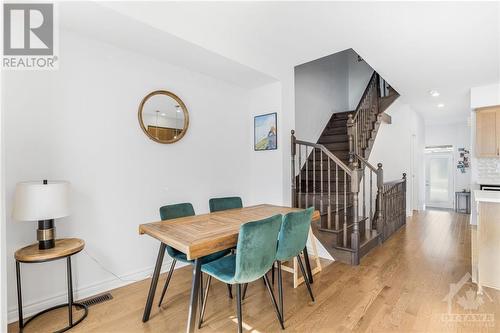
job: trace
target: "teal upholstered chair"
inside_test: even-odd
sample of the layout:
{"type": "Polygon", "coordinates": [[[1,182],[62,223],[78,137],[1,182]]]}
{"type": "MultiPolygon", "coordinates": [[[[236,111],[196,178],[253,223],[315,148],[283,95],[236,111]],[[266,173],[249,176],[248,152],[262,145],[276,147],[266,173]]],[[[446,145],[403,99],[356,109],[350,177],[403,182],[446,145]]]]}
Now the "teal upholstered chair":
{"type": "MultiPolygon", "coordinates": [[[[219,198],[213,198],[209,199],[209,206],[210,212],[214,212],[227,210],[230,209],[241,208],[243,207],[242,203],[242,199],[239,197],[221,197],[219,198]]],[[[231,285],[228,284],[228,294],[231,299],[232,297],[232,292],[231,285]]]]}
{"type": "Polygon", "coordinates": [[[311,207],[301,211],[288,213],[284,216],[279,235],[278,245],[276,258],[278,269],[278,282],[279,304],[281,317],[284,321],[283,300],[282,274],[281,265],[281,261],[286,261],[294,257],[296,257],[306,285],[313,303],[314,299],[308,276],[306,273],[300,254],[306,246],[309,231],[314,207],[311,207]]]}
{"type": "Polygon", "coordinates": [[[237,245],[236,253],[219,259],[206,264],[202,266],[201,271],[209,275],[204,297],[205,301],[202,306],[200,322],[200,327],[203,320],[211,278],[211,276],[227,284],[235,284],[237,288],[237,304],[238,332],[242,332],[242,317],[241,302],[242,300],[241,285],[247,283],[263,278],[271,298],[276,315],[282,327],[283,325],[280,313],[266,273],[270,270],[276,258],[278,236],[282,220],[282,215],[276,215],[269,218],[257,221],[245,223],[240,228],[237,245]]]}
{"type": "Polygon", "coordinates": [[[241,198],[239,197],[224,197],[220,198],[213,198],[209,200],[209,204],[210,212],[214,212],[226,210],[230,209],[241,208],[243,207],[241,198]]]}
{"type": "MultiPolygon", "coordinates": [[[[168,205],[160,207],[160,215],[162,220],[166,220],[196,215],[195,214],[193,207],[191,203],[182,203],[178,204],[168,205]]],[[[166,246],[167,252],[173,259],[158,305],[160,307],[166,292],[172,275],[177,261],[191,264],[195,261],[188,260],[185,253],[181,252],[170,246],[166,246]]],[[[202,262],[202,265],[225,256],[231,251],[229,250],[224,250],[201,258],[202,262]]]]}

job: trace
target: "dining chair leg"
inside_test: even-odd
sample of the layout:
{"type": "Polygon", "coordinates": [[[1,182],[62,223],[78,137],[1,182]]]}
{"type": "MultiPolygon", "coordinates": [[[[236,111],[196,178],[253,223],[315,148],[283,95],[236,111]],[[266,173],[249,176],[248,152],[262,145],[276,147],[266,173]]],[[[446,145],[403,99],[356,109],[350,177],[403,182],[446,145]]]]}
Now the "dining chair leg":
{"type": "Polygon", "coordinates": [[[242,297],[241,290],[241,284],[238,284],[236,285],[237,289],[237,310],[238,328],[238,333],[242,333],[243,332],[242,325],[242,300],[241,295],[242,297]]]}
{"type": "Polygon", "coordinates": [[[283,320],[284,323],[284,304],[283,293],[282,276],[282,272],[281,261],[277,261],[278,287],[279,307],[280,312],[282,320],[283,320]]]}
{"type": "Polygon", "coordinates": [[[275,267],[273,262],[271,275],[272,277],[272,284],[274,287],[275,277],[275,267]]]}
{"type": "Polygon", "coordinates": [[[161,305],[167,290],[171,278],[174,270],[175,269],[176,261],[178,260],[174,259],[173,259],[169,272],[167,276],[165,283],[158,305],[159,308],[161,305]]]}
{"type": "Polygon", "coordinates": [[[272,302],[273,303],[273,307],[279,322],[282,329],[284,329],[284,326],[283,321],[278,308],[275,297],[273,292],[268,278],[267,275],[264,275],[263,278],[265,283],[272,302]]]}
{"type": "Polygon", "coordinates": [[[199,290],[200,285],[201,269],[201,260],[197,258],[194,262],[193,266],[192,283],[190,299],[190,304],[188,312],[187,333],[193,333],[195,330],[198,302],[198,293],[202,291],[199,290]]]}
{"type": "MultiPolygon", "coordinates": [[[[210,275],[208,275],[207,284],[207,286],[204,292],[203,302],[201,310],[199,322],[198,327],[198,329],[202,329],[201,328],[203,321],[206,308],[206,305],[208,297],[209,289],[211,284],[211,280],[212,276],[210,275]]],[[[204,291],[203,290],[202,288],[200,293],[204,291]]]]}
{"type": "Polygon", "coordinates": [[[248,284],[249,283],[245,283],[243,288],[242,299],[243,300],[244,300],[246,295],[248,284]]]}
{"type": "Polygon", "coordinates": [[[232,290],[232,285],[228,284],[227,283],[228,297],[231,299],[233,299],[232,290]]]}
{"type": "Polygon", "coordinates": [[[146,322],[149,320],[151,309],[155,294],[162,264],[165,252],[166,246],[164,243],[161,243],[160,246],[155,267],[152,277],[152,279],[149,290],[148,295],[147,301],[145,307],[142,322],[146,322]]]}
{"type": "Polygon", "coordinates": [[[203,305],[204,301],[204,297],[203,293],[204,289],[203,280],[203,272],[201,272],[200,275],[200,285],[199,290],[200,290],[199,294],[200,310],[200,315],[201,313],[201,308],[203,305]]]}
{"type": "Polygon", "coordinates": [[[307,245],[303,250],[305,264],[308,276],[308,277],[310,284],[313,284],[313,275],[311,269],[310,262],[307,249],[307,245]]]}
{"type": "Polygon", "coordinates": [[[308,277],[307,277],[305,269],[301,259],[300,254],[297,256],[297,260],[300,268],[306,285],[309,292],[311,298],[314,303],[315,300],[312,291],[309,281],[308,277]]]}

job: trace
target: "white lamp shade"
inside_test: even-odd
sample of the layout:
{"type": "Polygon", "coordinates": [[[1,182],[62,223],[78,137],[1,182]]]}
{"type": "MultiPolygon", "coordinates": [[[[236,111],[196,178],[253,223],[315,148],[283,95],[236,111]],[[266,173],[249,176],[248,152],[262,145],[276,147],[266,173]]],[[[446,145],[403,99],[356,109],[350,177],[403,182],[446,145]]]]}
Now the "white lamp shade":
{"type": "Polygon", "coordinates": [[[41,181],[36,182],[21,182],[16,185],[13,213],[13,217],[17,220],[22,221],[32,221],[53,219],[67,216],[70,214],[69,207],[69,199],[70,183],[65,181],[49,181],[46,185],[41,181]]]}

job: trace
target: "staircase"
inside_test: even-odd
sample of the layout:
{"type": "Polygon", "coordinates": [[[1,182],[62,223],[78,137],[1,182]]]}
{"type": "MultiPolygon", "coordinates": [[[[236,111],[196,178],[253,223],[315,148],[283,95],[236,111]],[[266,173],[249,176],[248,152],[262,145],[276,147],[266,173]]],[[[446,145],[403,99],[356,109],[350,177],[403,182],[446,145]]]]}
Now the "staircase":
{"type": "Polygon", "coordinates": [[[382,121],[390,122],[390,117],[383,113],[400,95],[374,71],[356,110],[333,114],[316,143],[297,140],[294,130],[291,137],[292,143],[291,159],[292,163],[292,202],[295,207],[306,207],[313,206],[320,212],[321,220],[317,223],[313,223],[313,231],[316,237],[336,260],[351,264],[359,264],[360,258],[381,242],[389,237],[388,231],[393,232],[404,224],[400,206],[404,197],[399,194],[406,186],[399,186],[399,181],[391,182],[391,195],[386,197],[397,198],[398,207],[385,204],[383,193],[389,190],[389,186],[384,186],[382,164],[375,167],[367,161],[380,125],[382,121]],[[384,207],[397,210],[390,227],[386,227],[383,213],[384,207]]]}

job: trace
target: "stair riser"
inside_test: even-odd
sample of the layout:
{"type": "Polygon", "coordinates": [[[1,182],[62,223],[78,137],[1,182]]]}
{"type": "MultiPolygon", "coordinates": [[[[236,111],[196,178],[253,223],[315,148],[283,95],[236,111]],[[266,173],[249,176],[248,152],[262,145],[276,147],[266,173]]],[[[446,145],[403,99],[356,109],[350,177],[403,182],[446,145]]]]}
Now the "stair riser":
{"type": "Polygon", "coordinates": [[[328,127],[323,131],[322,136],[325,135],[347,135],[347,126],[343,127],[339,127],[331,128],[328,127]]]}
{"type": "Polygon", "coordinates": [[[339,134],[337,135],[327,135],[323,136],[319,139],[318,143],[325,145],[325,144],[336,143],[348,143],[348,137],[347,135],[339,134]]]}
{"type": "Polygon", "coordinates": [[[350,152],[349,151],[349,146],[348,142],[340,142],[338,143],[331,143],[323,144],[328,150],[333,151],[343,151],[346,153],[350,152]]]}
{"type": "Polygon", "coordinates": [[[347,176],[343,171],[335,172],[335,168],[331,168],[329,173],[327,169],[323,165],[323,172],[316,165],[316,171],[313,171],[312,167],[306,171],[304,170],[300,173],[301,181],[305,181],[307,177],[309,181],[312,181],[314,176],[317,182],[321,181],[323,175],[323,182],[328,182],[328,176],[330,177],[330,181],[334,182],[334,181],[338,180],[340,182],[344,182],[344,177],[348,183],[351,178],[348,174],[347,176]]]}
{"type": "MultiPolygon", "coordinates": [[[[300,188],[298,187],[296,188],[296,192],[299,193],[307,193],[312,196],[313,192],[313,188],[315,190],[318,197],[321,192],[321,183],[316,182],[314,187],[313,183],[309,183],[307,187],[304,183],[300,188]]],[[[330,182],[330,191],[332,196],[335,195],[336,191],[336,186],[334,182],[330,182]]],[[[343,195],[344,191],[344,185],[343,183],[339,183],[338,187],[338,191],[339,195],[343,195]]],[[[324,195],[328,193],[328,183],[323,183],[323,191],[324,195]]],[[[348,198],[350,194],[350,184],[345,185],[345,190],[347,194],[348,198]]]]}
{"type": "MultiPolygon", "coordinates": [[[[319,210],[321,214],[327,214],[328,210],[328,197],[324,198],[322,202],[317,198],[313,199],[311,196],[306,199],[299,195],[300,199],[297,199],[298,205],[301,207],[307,207],[314,206],[318,210],[319,210]]],[[[338,210],[340,214],[344,214],[344,196],[339,194],[338,199],[338,206],[336,196],[332,195],[330,199],[330,210],[334,213],[338,210]]],[[[351,207],[352,199],[351,201],[348,195],[346,198],[347,208],[347,214],[351,216],[352,205],[351,207]]]]}
{"type": "MultiPolygon", "coordinates": [[[[348,161],[349,157],[349,152],[344,150],[339,150],[335,151],[331,151],[333,155],[342,161],[348,161]]],[[[329,158],[328,158],[326,154],[321,154],[317,152],[316,152],[315,156],[311,153],[308,160],[312,163],[313,157],[315,157],[316,162],[319,163],[318,161],[322,159],[324,162],[324,165],[326,165],[325,163],[327,163],[329,158]]],[[[302,152],[302,157],[301,155],[302,163],[305,163],[304,158],[304,152],[302,152]]],[[[332,161],[330,162],[331,166],[334,166],[335,162],[332,161]]],[[[298,154],[296,158],[298,162],[298,154]]]]}

